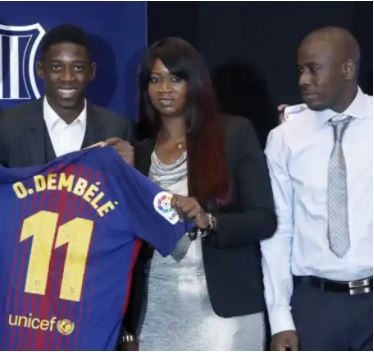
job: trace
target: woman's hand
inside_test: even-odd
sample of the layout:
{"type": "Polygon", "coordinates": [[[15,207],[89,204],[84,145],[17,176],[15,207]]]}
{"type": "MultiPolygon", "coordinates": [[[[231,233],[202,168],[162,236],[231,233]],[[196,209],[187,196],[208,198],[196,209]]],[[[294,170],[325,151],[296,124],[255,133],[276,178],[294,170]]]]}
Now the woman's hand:
{"type": "Polygon", "coordinates": [[[193,197],[189,197],[178,195],[174,195],[171,203],[181,217],[190,219],[194,219],[196,224],[199,228],[204,229],[208,228],[209,224],[209,220],[207,215],[203,208],[202,208],[197,200],[193,197]]]}

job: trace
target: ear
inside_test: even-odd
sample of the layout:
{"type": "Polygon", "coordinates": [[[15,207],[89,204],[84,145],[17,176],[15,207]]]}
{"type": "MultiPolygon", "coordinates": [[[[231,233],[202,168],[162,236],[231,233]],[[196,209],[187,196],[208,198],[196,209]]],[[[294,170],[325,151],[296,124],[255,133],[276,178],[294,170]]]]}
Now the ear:
{"type": "Polygon", "coordinates": [[[96,72],[96,64],[97,63],[93,62],[91,64],[91,74],[90,81],[91,81],[95,78],[96,72]]]}
{"type": "Polygon", "coordinates": [[[355,78],[356,76],[356,65],[353,59],[346,59],[343,63],[342,67],[343,73],[344,76],[346,80],[351,80],[355,78]]]}
{"type": "Polygon", "coordinates": [[[39,60],[36,64],[36,67],[37,73],[40,79],[44,79],[44,73],[43,69],[42,64],[39,60]]]}

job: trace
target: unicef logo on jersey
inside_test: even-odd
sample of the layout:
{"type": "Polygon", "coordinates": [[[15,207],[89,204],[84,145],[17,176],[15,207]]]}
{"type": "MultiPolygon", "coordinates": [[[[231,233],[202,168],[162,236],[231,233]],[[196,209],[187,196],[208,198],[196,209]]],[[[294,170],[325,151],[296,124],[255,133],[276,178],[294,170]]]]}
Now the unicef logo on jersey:
{"type": "Polygon", "coordinates": [[[49,331],[51,332],[57,330],[61,335],[66,336],[71,335],[74,331],[75,327],[75,323],[68,319],[62,319],[58,320],[56,316],[54,316],[50,319],[42,318],[35,316],[31,312],[27,315],[20,315],[8,314],[8,322],[9,326],[19,327],[36,330],[49,331]]]}
{"type": "Polygon", "coordinates": [[[179,221],[179,217],[177,212],[176,211],[171,205],[172,194],[171,194],[167,192],[163,191],[156,194],[153,204],[156,211],[163,217],[172,224],[174,225],[179,221]]]}
{"type": "Polygon", "coordinates": [[[25,26],[11,26],[0,24],[0,100],[29,100],[38,99],[40,95],[36,82],[34,72],[36,51],[45,31],[39,23],[25,26]]]}

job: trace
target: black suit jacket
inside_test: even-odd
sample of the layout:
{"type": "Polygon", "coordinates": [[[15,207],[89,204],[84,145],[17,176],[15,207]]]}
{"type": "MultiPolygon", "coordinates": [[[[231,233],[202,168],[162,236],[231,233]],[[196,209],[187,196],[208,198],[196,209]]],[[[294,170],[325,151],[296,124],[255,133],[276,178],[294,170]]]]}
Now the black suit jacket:
{"type": "MultiPolygon", "coordinates": [[[[43,164],[56,158],[43,116],[43,98],[39,100],[17,106],[13,108],[0,113],[0,164],[7,167],[23,167],[43,164]]],[[[132,122],[122,117],[118,114],[92,104],[87,102],[87,123],[82,148],[110,137],[118,137],[127,140],[133,141],[133,130],[132,122]]]]}
{"type": "MultiPolygon", "coordinates": [[[[265,310],[263,291],[260,248],[259,241],[271,237],[276,229],[276,218],[272,193],[266,162],[251,122],[247,119],[239,117],[224,115],[222,121],[225,134],[226,150],[228,160],[232,192],[232,201],[226,207],[213,209],[212,212],[217,219],[217,231],[202,240],[203,259],[207,284],[211,305],[216,314],[223,317],[229,317],[249,314],[265,310]]],[[[152,249],[144,245],[135,267],[133,284],[128,315],[125,325],[129,331],[137,333],[143,318],[146,305],[146,292],[148,267],[152,249]]],[[[154,140],[148,139],[135,145],[135,167],[144,174],[148,175],[151,161],[150,157],[154,147],[154,140]]]]}

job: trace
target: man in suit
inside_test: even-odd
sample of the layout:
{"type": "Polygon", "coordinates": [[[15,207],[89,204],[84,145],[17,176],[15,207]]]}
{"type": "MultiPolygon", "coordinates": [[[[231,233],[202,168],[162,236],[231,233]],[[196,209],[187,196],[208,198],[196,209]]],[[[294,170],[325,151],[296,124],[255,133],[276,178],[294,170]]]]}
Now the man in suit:
{"type": "Polygon", "coordinates": [[[372,350],[372,299],[372,213],[372,122],[372,97],[363,93],[357,83],[360,58],[360,50],[356,39],[346,29],[335,27],[325,27],[311,33],[304,38],[298,50],[299,82],[302,97],[307,107],[273,130],[268,137],[266,151],[278,219],[278,228],[273,238],[262,242],[263,265],[265,294],[272,334],[271,350],[372,350]]]}
{"type": "Polygon", "coordinates": [[[94,105],[85,99],[87,85],[94,79],[96,66],[91,57],[89,42],[86,35],[80,28],[70,25],[62,25],[50,30],[45,36],[41,44],[41,61],[37,63],[37,72],[40,78],[44,80],[45,88],[45,96],[37,101],[21,105],[1,113],[0,118],[0,164],[9,167],[21,167],[42,164],[62,155],[88,146],[103,141],[105,145],[112,145],[126,161],[133,163],[133,150],[129,142],[133,137],[133,130],[131,122],[117,114],[100,107],[94,105]]]}

